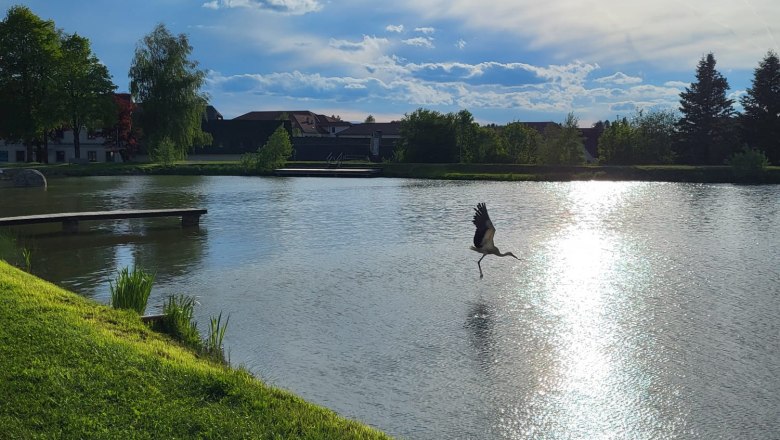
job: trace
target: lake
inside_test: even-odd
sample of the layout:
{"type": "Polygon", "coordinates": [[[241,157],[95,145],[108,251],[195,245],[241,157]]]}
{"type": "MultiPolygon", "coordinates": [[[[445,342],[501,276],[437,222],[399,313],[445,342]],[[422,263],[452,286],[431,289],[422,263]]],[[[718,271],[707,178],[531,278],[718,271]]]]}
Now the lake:
{"type": "Polygon", "coordinates": [[[3,188],[0,216],[71,211],[200,207],[209,209],[198,229],[181,229],[176,218],[83,223],[79,235],[63,235],[58,224],[23,227],[21,241],[32,250],[33,273],[105,304],[117,269],[135,264],[156,271],[157,279],[148,310],[155,312],[169,294],[197,295],[197,318],[202,329],[211,315],[231,315],[225,342],[233,366],[242,365],[267,382],[401,438],[550,439],[780,438],[780,187],[636,182],[478,182],[372,179],[143,176],[50,179],[48,190],[3,188]],[[502,251],[513,251],[521,260],[486,256],[481,280],[476,262],[481,255],[468,249],[473,237],[472,215],[477,202],[485,202],[497,230],[495,241],[502,251]]]}

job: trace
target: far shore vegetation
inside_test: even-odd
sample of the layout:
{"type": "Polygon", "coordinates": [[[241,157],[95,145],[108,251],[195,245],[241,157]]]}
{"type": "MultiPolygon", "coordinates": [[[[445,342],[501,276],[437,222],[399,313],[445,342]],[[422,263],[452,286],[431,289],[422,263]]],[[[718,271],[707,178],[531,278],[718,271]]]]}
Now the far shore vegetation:
{"type": "MultiPolygon", "coordinates": [[[[231,368],[219,359],[193,350],[179,340],[155,331],[141,321],[137,311],[113,309],[44,281],[0,260],[0,341],[0,395],[4,396],[0,409],[3,438],[199,438],[224,439],[238,438],[379,439],[390,437],[359,422],[346,419],[329,410],[309,403],[289,392],[268,386],[241,368],[231,368]]],[[[212,327],[224,328],[223,317],[212,318],[212,327]]],[[[203,344],[222,344],[218,332],[203,344]]]]}

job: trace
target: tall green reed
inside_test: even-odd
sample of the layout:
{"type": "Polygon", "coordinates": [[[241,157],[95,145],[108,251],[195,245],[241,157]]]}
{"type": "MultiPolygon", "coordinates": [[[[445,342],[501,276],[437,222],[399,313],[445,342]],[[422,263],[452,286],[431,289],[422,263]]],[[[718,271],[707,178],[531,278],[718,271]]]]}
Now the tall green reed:
{"type": "Polygon", "coordinates": [[[111,298],[111,306],[117,309],[127,309],[134,310],[139,314],[143,314],[145,310],[155,277],[154,274],[149,273],[139,268],[134,267],[131,273],[126,266],[120,272],[115,282],[110,282],[111,298]]]}
{"type": "Polygon", "coordinates": [[[209,330],[207,336],[204,341],[204,353],[210,358],[222,362],[226,362],[223,343],[224,337],[229,320],[229,315],[222,325],[222,313],[220,313],[218,317],[211,317],[209,325],[209,330]]]}
{"type": "Polygon", "coordinates": [[[196,323],[193,319],[194,315],[194,308],[197,303],[195,298],[184,295],[170,295],[163,306],[163,312],[164,318],[160,321],[159,330],[171,336],[185,345],[197,351],[201,351],[203,344],[196,323]]]}

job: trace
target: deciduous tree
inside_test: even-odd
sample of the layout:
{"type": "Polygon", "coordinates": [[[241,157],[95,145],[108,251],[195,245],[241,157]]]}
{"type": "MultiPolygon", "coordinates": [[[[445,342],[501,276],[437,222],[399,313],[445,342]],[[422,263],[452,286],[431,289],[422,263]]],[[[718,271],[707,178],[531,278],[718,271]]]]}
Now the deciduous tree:
{"type": "Polygon", "coordinates": [[[149,34],[144,37],[137,47],[129,73],[131,94],[141,106],[139,121],[145,137],[145,141],[152,153],[155,147],[164,139],[169,139],[175,146],[177,159],[183,159],[191,147],[210,143],[210,136],[201,130],[201,122],[207,103],[207,97],[199,91],[204,82],[205,73],[197,68],[198,63],[189,59],[192,49],[186,35],[173,36],[164,25],[160,24],[149,34]]]}
{"type": "Polygon", "coordinates": [[[74,154],[76,158],[80,158],[80,133],[83,128],[92,129],[106,124],[102,124],[117,117],[111,113],[116,109],[111,93],[117,88],[112,82],[106,66],[101,63],[91,50],[89,40],[76,34],[63,36],[61,44],[62,57],[59,72],[61,91],[64,95],[63,110],[67,117],[67,122],[73,133],[74,139],[74,154]]]}
{"type": "Polygon", "coordinates": [[[747,93],[740,99],[744,109],[741,119],[743,130],[743,137],[750,147],[764,151],[771,162],[776,165],[780,165],[780,60],[775,52],[770,50],[755,70],[751,88],[747,88],[747,93]]]}
{"type": "Polygon", "coordinates": [[[113,94],[115,117],[113,120],[104,120],[105,125],[103,131],[106,146],[115,148],[119,150],[122,156],[123,160],[131,160],[138,152],[138,142],[141,135],[140,129],[133,122],[133,115],[137,107],[131,98],[129,94],[113,94]]]}
{"type": "Polygon", "coordinates": [[[505,140],[507,147],[507,152],[512,162],[524,164],[530,164],[538,162],[538,153],[541,137],[538,131],[520,122],[511,122],[503,129],[502,134],[505,140]]]}
{"type": "MultiPolygon", "coordinates": [[[[61,55],[59,38],[53,21],[41,19],[25,6],[14,6],[9,9],[5,18],[0,24],[0,103],[0,137],[7,140],[22,141],[27,147],[27,160],[32,161],[32,146],[45,140],[47,132],[56,127],[62,120],[57,84],[57,71],[61,55]]],[[[44,152],[37,160],[46,161],[48,155],[44,152]]]]}
{"type": "Polygon", "coordinates": [[[400,157],[406,162],[435,163],[451,163],[459,161],[459,155],[456,132],[451,115],[444,115],[436,111],[420,108],[410,114],[405,115],[401,122],[400,134],[401,136],[397,148],[401,151],[396,153],[396,157],[400,157]]]}
{"type": "Polygon", "coordinates": [[[539,162],[545,164],[557,164],[570,165],[581,164],[585,161],[584,150],[584,145],[581,133],[578,126],[578,120],[573,113],[569,113],[562,125],[552,124],[548,125],[543,134],[539,150],[539,162]]]}

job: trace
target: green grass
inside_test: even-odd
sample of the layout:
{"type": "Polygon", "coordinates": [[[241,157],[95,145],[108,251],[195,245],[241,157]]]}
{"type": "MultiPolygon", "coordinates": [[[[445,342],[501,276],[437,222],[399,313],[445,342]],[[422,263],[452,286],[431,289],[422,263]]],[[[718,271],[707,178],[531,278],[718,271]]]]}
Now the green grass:
{"type": "Polygon", "coordinates": [[[384,434],[357,422],[345,419],[326,409],[310,404],[288,392],[267,386],[244,371],[232,369],[197,357],[190,351],[147,328],[134,312],[111,309],[57,287],[0,261],[0,414],[1,438],[13,439],[56,438],[163,438],[167,439],[212,438],[226,439],[239,438],[368,439],[387,438],[384,434]]]}

